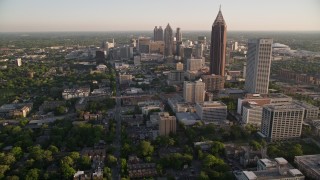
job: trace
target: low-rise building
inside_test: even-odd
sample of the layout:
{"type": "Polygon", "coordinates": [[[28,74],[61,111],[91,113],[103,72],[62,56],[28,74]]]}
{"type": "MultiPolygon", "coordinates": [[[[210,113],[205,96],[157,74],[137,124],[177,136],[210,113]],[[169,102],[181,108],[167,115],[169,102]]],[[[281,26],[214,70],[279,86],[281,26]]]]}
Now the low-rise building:
{"type": "Polygon", "coordinates": [[[317,119],[319,114],[319,107],[313,105],[300,101],[295,101],[293,102],[303,107],[304,109],[305,107],[304,120],[308,120],[317,119]]]}
{"type": "Polygon", "coordinates": [[[250,102],[245,103],[245,105],[243,105],[242,116],[242,123],[245,124],[251,124],[255,125],[260,128],[261,124],[262,116],[262,107],[257,105],[257,103],[256,102],[252,102],[248,101],[250,102]]]}
{"type": "Polygon", "coordinates": [[[314,179],[319,180],[320,178],[320,154],[316,154],[314,155],[309,155],[299,156],[295,156],[294,162],[298,167],[305,175],[307,177],[311,179],[314,179]]]}
{"type": "Polygon", "coordinates": [[[5,104],[0,107],[0,117],[7,118],[24,117],[26,117],[32,109],[33,105],[33,103],[14,103],[10,104],[5,104]]]}
{"type": "Polygon", "coordinates": [[[176,117],[178,121],[185,125],[194,125],[195,123],[200,121],[200,117],[195,113],[187,112],[178,112],[177,114],[176,112],[176,117]]]}
{"type": "Polygon", "coordinates": [[[82,88],[65,89],[62,93],[62,95],[63,99],[67,100],[69,99],[83,97],[88,97],[90,93],[90,88],[86,87],[82,87],[82,88]]]}
{"type": "Polygon", "coordinates": [[[119,80],[120,84],[130,84],[132,81],[132,75],[130,74],[120,74],[119,76],[119,80]]]}
{"type": "Polygon", "coordinates": [[[154,163],[139,163],[135,164],[129,163],[127,165],[129,176],[131,178],[137,178],[141,179],[150,177],[154,177],[157,176],[156,164],[154,163]]]}
{"type": "Polygon", "coordinates": [[[44,101],[43,103],[39,108],[40,111],[53,110],[58,107],[60,106],[64,106],[66,105],[66,101],[44,101]]]}
{"type": "Polygon", "coordinates": [[[211,122],[214,123],[221,123],[226,120],[227,116],[227,106],[223,103],[219,101],[208,101],[201,103],[197,103],[195,108],[197,114],[200,118],[202,120],[209,123],[211,122]]]}
{"type": "Polygon", "coordinates": [[[274,160],[264,159],[260,159],[258,162],[257,171],[238,171],[234,172],[234,174],[237,180],[304,180],[305,176],[297,169],[293,168],[291,164],[290,164],[283,158],[275,158],[274,160]]]}

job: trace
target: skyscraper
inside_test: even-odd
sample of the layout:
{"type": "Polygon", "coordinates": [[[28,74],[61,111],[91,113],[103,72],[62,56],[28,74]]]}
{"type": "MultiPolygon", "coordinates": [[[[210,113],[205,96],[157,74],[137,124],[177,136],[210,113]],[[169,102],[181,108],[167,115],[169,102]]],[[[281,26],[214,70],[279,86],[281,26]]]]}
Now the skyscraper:
{"type": "Polygon", "coordinates": [[[180,29],[179,26],[176,30],[176,40],[177,42],[181,42],[182,40],[182,32],[181,34],[180,29]]]}
{"type": "Polygon", "coordinates": [[[163,136],[167,136],[171,133],[176,133],[176,117],[174,116],[170,116],[168,112],[161,112],[158,114],[159,118],[159,134],[163,136]]]}
{"type": "Polygon", "coordinates": [[[202,81],[201,79],[195,82],[185,81],[184,82],[183,95],[185,102],[195,103],[202,102],[204,101],[205,89],[205,85],[202,81]]]}
{"type": "Polygon", "coordinates": [[[292,139],[298,139],[301,135],[304,112],[305,109],[297,104],[291,103],[292,104],[274,105],[267,105],[263,107],[262,116],[261,129],[261,133],[265,135],[269,141],[287,140],[292,139]]]}
{"type": "Polygon", "coordinates": [[[164,31],[164,35],[165,47],[165,56],[172,56],[173,52],[172,54],[173,48],[173,31],[169,24],[168,24],[164,31]]]}
{"type": "Polygon", "coordinates": [[[156,26],[155,25],[154,32],[154,41],[163,41],[163,30],[161,26],[159,26],[159,28],[156,26]]]}
{"type": "Polygon", "coordinates": [[[177,27],[176,32],[176,41],[175,50],[175,54],[176,56],[180,56],[180,46],[182,43],[182,34],[179,27],[178,29],[177,27]]]}
{"type": "Polygon", "coordinates": [[[273,40],[271,39],[255,39],[253,40],[249,40],[248,43],[248,48],[246,68],[246,73],[245,90],[250,93],[252,93],[267,94],[268,92],[269,81],[271,62],[272,50],[272,46],[273,40]]]}
{"type": "Polygon", "coordinates": [[[210,74],[212,74],[224,76],[225,74],[225,66],[226,46],[226,41],[227,37],[226,36],[227,26],[222,15],[221,9],[220,8],[217,16],[213,24],[212,29],[211,36],[210,57],[210,74]]]}

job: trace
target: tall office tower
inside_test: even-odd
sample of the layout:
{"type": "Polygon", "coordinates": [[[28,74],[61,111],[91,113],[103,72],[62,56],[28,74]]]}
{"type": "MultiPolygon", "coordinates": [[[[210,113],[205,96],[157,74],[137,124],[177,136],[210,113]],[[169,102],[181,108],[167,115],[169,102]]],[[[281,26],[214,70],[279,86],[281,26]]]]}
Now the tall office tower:
{"type": "Polygon", "coordinates": [[[273,40],[271,39],[255,39],[253,40],[249,40],[248,43],[248,48],[246,68],[246,73],[245,90],[250,93],[254,93],[267,94],[268,92],[269,81],[271,62],[272,50],[272,46],[273,40]]]}
{"type": "Polygon", "coordinates": [[[185,102],[195,103],[202,102],[204,101],[205,89],[205,85],[200,78],[197,82],[184,81],[184,83],[183,95],[185,102]]]}
{"type": "Polygon", "coordinates": [[[101,49],[102,47],[102,49],[107,51],[111,48],[114,48],[115,47],[115,43],[114,39],[108,39],[108,40],[103,42],[102,45],[101,49]]]}
{"type": "Polygon", "coordinates": [[[180,48],[179,48],[182,43],[182,34],[179,27],[176,29],[176,45],[174,47],[174,52],[176,56],[180,56],[180,48]]]}
{"type": "Polygon", "coordinates": [[[301,137],[302,126],[304,115],[305,109],[297,104],[291,103],[292,104],[274,105],[266,105],[263,107],[262,116],[261,129],[261,133],[265,135],[270,142],[274,141],[294,139],[301,137]]]}
{"type": "Polygon", "coordinates": [[[156,26],[155,25],[154,32],[154,41],[163,41],[163,30],[161,26],[159,26],[159,28],[156,26]]]}
{"type": "Polygon", "coordinates": [[[130,46],[132,47],[136,47],[137,43],[137,40],[135,39],[131,39],[130,42],[130,46]]]}
{"type": "Polygon", "coordinates": [[[168,112],[161,112],[158,114],[159,124],[159,134],[163,136],[167,136],[171,133],[176,133],[176,117],[174,116],[170,116],[168,112]]]}
{"type": "Polygon", "coordinates": [[[201,79],[199,79],[199,80],[195,82],[194,95],[194,101],[195,103],[199,103],[204,102],[205,92],[205,83],[201,81],[203,80],[201,79]]]}
{"type": "Polygon", "coordinates": [[[192,56],[193,50],[193,48],[191,47],[185,47],[183,50],[183,54],[184,52],[183,56],[185,60],[190,59],[194,56],[192,56]]]}
{"type": "Polygon", "coordinates": [[[179,27],[176,29],[176,40],[177,42],[181,42],[182,40],[182,34],[179,27]]]}
{"type": "Polygon", "coordinates": [[[168,73],[168,77],[167,84],[170,85],[182,84],[184,81],[184,71],[182,70],[171,70],[169,74],[168,73]]]}
{"type": "Polygon", "coordinates": [[[157,35],[158,31],[158,27],[156,26],[155,25],[154,32],[154,41],[157,41],[158,36],[157,35]]]}
{"type": "Polygon", "coordinates": [[[226,34],[227,30],[227,26],[225,22],[220,9],[212,27],[211,37],[210,56],[210,73],[212,74],[224,76],[225,75],[226,47],[226,38],[227,40],[226,34]]]}
{"type": "Polygon", "coordinates": [[[150,47],[151,39],[148,37],[139,37],[138,39],[138,43],[137,47],[139,52],[142,53],[150,53],[150,47]]]}
{"type": "Polygon", "coordinates": [[[218,91],[223,89],[224,88],[224,84],[225,80],[223,76],[211,74],[212,75],[202,75],[201,77],[204,83],[205,83],[206,91],[218,91]]]}
{"type": "Polygon", "coordinates": [[[96,51],[96,56],[95,57],[97,66],[99,64],[105,64],[106,63],[105,60],[105,55],[103,51],[96,51]]]}
{"type": "Polygon", "coordinates": [[[184,67],[183,63],[179,62],[177,63],[176,64],[176,70],[184,71],[182,70],[184,70],[183,66],[184,67]]]}
{"type": "Polygon", "coordinates": [[[198,36],[198,43],[201,44],[206,45],[207,44],[206,37],[204,36],[198,36]]]}
{"type": "Polygon", "coordinates": [[[172,29],[169,24],[168,24],[164,31],[164,35],[165,47],[165,56],[172,56],[173,52],[172,53],[173,49],[173,33],[172,29]]]}
{"type": "Polygon", "coordinates": [[[201,69],[203,67],[204,63],[203,59],[188,59],[187,62],[187,70],[192,71],[197,71],[201,69]]]}
{"type": "Polygon", "coordinates": [[[202,58],[203,56],[204,46],[201,42],[200,44],[196,44],[195,47],[195,58],[202,58]]]}

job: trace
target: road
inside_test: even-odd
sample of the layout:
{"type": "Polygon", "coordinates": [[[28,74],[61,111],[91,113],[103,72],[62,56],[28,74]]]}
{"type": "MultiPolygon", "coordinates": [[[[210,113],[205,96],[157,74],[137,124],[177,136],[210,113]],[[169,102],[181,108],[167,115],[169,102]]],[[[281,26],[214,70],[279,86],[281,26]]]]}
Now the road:
{"type": "Polygon", "coordinates": [[[118,160],[117,166],[113,167],[112,172],[112,179],[115,180],[120,180],[121,178],[120,174],[121,166],[121,160],[120,156],[121,146],[121,119],[120,115],[121,111],[121,97],[119,87],[119,82],[117,77],[116,90],[116,103],[115,112],[116,130],[116,136],[113,142],[113,144],[115,148],[114,155],[118,160]]]}

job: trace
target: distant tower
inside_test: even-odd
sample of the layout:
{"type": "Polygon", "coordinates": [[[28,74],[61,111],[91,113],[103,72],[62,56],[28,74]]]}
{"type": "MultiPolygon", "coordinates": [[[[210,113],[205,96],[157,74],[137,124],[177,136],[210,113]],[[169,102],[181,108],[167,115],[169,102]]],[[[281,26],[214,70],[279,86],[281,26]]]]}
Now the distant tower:
{"type": "Polygon", "coordinates": [[[155,25],[154,32],[154,41],[163,41],[163,30],[161,26],[159,26],[159,28],[156,26],[155,25]]]}
{"type": "Polygon", "coordinates": [[[173,49],[173,31],[169,24],[168,24],[164,31],[164,35],[165,47],[165,56],[172,56],[173,52],[172,53],[173,49]]]}
{"type": "Polygon", "coordinates": [[[158,39],[157,34],[158,30],[157,26],[155,26],[154,31],[154,41],[157,41],[157,37],[158,39]]]}
{"type": "Polygon", "coordinates": [[[248,48],[246,68],[246,73],[245,90],[250,93],[268,94],[269,79],[270,73],[271,62],[272,50],[272,46],[273,40],[271,39],[256,39],[252,40],[248,40],[248,48]]]}
{"type": "Polygon", "coordinates": [[[182,40],[182,33],[180,32],[180,28],[177,28],[176,31],[176,40],[177,42],[181,42],[182,40]]]}
{"type": "Polygon", "coordinates": [[[176,41],[175,54],[178,56],[180,56],[180,46],[182,43],[182,34],[179,27],[178,29],[177,27],[176,32],[176,41]]]}
{"type": "Polygon", "coordinates": [[[225,75],[225,71],[226,51],[226,38],[227,40],[226,34],[227,30],[227,26],[222,15],[221,8],[220,8],[217,16],[213,24],[212,28],[211,37],[210,58],[210,73],[212,74],[224,76],[225,75]]]}

